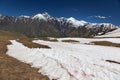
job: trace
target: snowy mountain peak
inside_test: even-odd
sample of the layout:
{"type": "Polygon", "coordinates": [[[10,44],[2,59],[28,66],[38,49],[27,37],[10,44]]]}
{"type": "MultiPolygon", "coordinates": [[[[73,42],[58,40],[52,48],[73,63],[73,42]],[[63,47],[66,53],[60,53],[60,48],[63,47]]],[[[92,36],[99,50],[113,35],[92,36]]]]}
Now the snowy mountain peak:
{"type": "Polygon", "coordinates": [[[0,20],[3,20],[5,17],[3,14],[0,14],[0,20]]]}
{"type": "MultiPolygon", "coordinates": [[[[59,18],[50,16],[47,12],[45,12],[41,14],[40,13],[33,16],[32,17],[23,15],[19,17],[21,17],[28,18],[42,20],[52,22],[54,21],[52,20],[57,20],[59,22],[64,24],[65,23],[69,23],[73,25],[73,27],[79,28],[78,27],[87,25],[88,24],[89,25],[89,29],[91,24],[91,28],[92,27],[97,25],[100,26],[110,27],[108,26],[113,27],[114,25],[110,23],[93,23],[87,22],[83,20],[78,20],[73,17],[68,18],[62,17],[59,18]]],[[[1,17],[3,15],[1,14],[0,14],[1,17]]],[[[88,27],[88,26],[87,26],[87,27],[88,27]]]]}
{"type": "Polygon", "coordinates": [[[37,14],[33,16],[32,19],[36,19],[43,20],[47,20],[45,16],[41,14],[37,14]]]}
{"type": "Polygon", "coordinates": [[[114,24],[108,23],[101,23],[98,25],[102,25],[109,26],[114,24]]]}
{"type": "Polygon", "coordinates": [[[0,17],[6,17],[2,14],[0,14],[0,17]]]}
{"type": "Polygon", "coordinates": [[[60,19],[68,19],[64,17],[59,17],[61,18],[57,18],[60,19]]]}
{"type": "Polygon", "coordinates": [[[3,15],[1,14],[0,14],[1,17],[3,15]]]}
{"type": "Polygon", "coordinates": [[[50,20],[55,19],[55,18],[51,16],[46,12],[41,14],[47,19],[45,20],[50,20]]]}
{"type": "Polygon", "coordinates": [[[76,18],[71,17],[67,19],[69,20],[68,21],[74,22],[79,20],[74,19],[76,18]]]}
{"type": "Polygon", "coordinates": [[[41,14],[46,17],[50,17],[50,15],[46,12],[41,14]]]}
{"type": "Polygon", "coordinates": [[[30,16],[22,15],[20,16],[18,17],[20,18],[30,18],[30,16]]]}
{"type": "Polygon", "coordinates": [[[83,26],[88,23],[89,22],[87,22],[83,20],[80,21],[75,19],[76,18],[71,17],[66,20],[71,23],[75,26],[77,26],[75,27],[83,26]]]}
{"type": "Polygon", "coordinates": [[[62,21],[66,20],[67,22],[67,18],[63,17],[57,18],[58,21],[62,21]]]}
{"type": "MultiPolygon", "coordinates": [[[[103,26],[115,26],[115,25],[112,24],[110,23],[90,23],[91,25],[101,25],[102,26],[103,25],[103,26]]],[[[117,27],[117,26],[116,26],[117,27]]]]}

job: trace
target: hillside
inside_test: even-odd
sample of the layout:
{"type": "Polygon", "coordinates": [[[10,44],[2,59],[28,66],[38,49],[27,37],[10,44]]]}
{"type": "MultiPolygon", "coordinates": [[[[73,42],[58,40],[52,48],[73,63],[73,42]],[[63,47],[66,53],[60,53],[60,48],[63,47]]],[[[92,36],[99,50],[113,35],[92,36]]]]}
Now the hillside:
{"type": "Polygon", "coordinates": [[[48,13],[44,13],[42,14],[38,14],[31,16],[20,16],[16,17],[10,16],[0,15],[0,28],[1,30],[5,30],[7,31],[20,33],[25,35],[29,37],[93,37],[99,35],[101,35],[114,30],[118,28],[118,26],[116,26],[110,23],[95,23],[87,22],[83,20],[78,20],[72,17],[68,18],[62,17],[59,18],[50,16],[48,13]]]}
{"type": "Polygon", "coordinates": [[[90,80],[88,79],[95,80],[99,80],[103,79],[108,80],[119,80],[119,76],[120,72],[119,67],[120,69],[120,61],[119,56],[120,56],[119,52],[120,48],[120,38],[56,38],[50,37],[44,38],[40,38],[41,40],[38,38],[35,39],[29,38],[23,35],[4,31],[0,31],[0,80],[82,80],[80,79],[86,80],[90,80]]]}
{"type": "MultiPolygon", "coordinates": [[[[30,39],[20,34],[13,33],[9,32],[3,31],[0,30],[0,80],[49,80],[47,77],[42,75],[43,74],[38,74],[38,69],[34,68],[31,68],[30,65],[28,65],[24,63],[19,61],[14,58],[7,55],[6,54],[6,53],[8,49],[7,50],[7,45],[10,45],[11,44],[9,40],[24,39],[30,39]]],[[[27,40],[25,40],[28,45],[29,43],[29,46],[33,46],[33,43],[32,43],[27,40]]]]}
{"type": "Polygon", "coordinates": [[[34,40],[35,43],[47,45],[51,47],[50,49],[36,48],[32,49],[27,47],[20,43],[15,40],[11,40],[12,45],[9,45],[8,47],[8,51],[6,54],[15,58],[21,61],[22,62],[29,64],[33,67],[35,67],[39,69],[39,71],[38,72],[48,76],[50,79],[51,80],[119,80],[120,78],[120,53],[120,38],[106,38],[98,39],[90,38],[92,39],[80,38],[50,38],[50,40],[56,39],[59,41],[55,42],[40,40],[34,40]],[[97,44],[96,42],[97,40],[97,44]]]}
{"type": "Polygon", "coordinates": [[[111,37],[118,38],[116,37],[120,38],[120,27],[119,29],[112,31],[100,36],[96,36],[99,37],[108,37],[106,38],[111,37]]]}

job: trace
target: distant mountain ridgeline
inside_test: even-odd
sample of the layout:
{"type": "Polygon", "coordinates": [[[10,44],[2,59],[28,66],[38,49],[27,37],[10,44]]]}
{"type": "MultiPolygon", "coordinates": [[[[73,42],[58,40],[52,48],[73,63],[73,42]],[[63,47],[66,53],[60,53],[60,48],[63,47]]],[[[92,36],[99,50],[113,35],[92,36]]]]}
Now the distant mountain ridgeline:
{"type": "Polygon", "coordinates": [[[101,35],[114,30],[118,28],[119,27],[112,25],[114,24],[108,23],[98,23],[100,24],[94,23],[90,23],[82,20],[80,21],[73,18],[74,17],[68,18],[63,18],[65,17],[58,18],[50,16],[48,13],[42,13],[44,14],[39,14],[32,16],[22,16],[16,17],[0,15],[0,29],[3,30],[14,32],[21,33],[29,37],[93,37],[97,35],[101,35]]]}

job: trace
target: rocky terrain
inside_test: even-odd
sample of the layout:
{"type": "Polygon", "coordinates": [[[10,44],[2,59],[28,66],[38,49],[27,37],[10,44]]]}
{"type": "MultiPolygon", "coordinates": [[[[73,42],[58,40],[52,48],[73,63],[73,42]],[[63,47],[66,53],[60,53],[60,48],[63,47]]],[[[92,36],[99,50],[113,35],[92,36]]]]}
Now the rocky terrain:
{"type": "Polygon", "coordinates": [[[16,17],[10,16],[0,15],[0,29],[13,32],[21,33],[29,37],[93,37],[97,35],[101,35],[114,30],[118,28],[118,26],[116,26],[110,23],[92,23],[81,20],[77,20],[74,18],[73,17],[67,18],[62,17],[60,18],[50,16],[48,13],[44,13],[42,14],[38,14],[31,16],[22,16],[16,17]]]}

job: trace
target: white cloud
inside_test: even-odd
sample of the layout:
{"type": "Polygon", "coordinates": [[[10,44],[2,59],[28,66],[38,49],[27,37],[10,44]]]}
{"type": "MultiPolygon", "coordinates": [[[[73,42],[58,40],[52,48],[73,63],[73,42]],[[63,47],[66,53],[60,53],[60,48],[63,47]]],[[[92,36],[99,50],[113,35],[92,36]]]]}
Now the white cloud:
{"type": "Polygon", "coordinates": [[[90,16],[86,18],[93,18],[104,19],[112,17],[110,16],[106,17],[106,16],[94,15],[96,16],[90,16]]]}
{"type": "Polygon", "coordinates": [[[75,11],[79,11],[79,9],[74,8],[71,10],[75,11]]]}
{"type": "Polygon", "coordinates": [[[95,18],[106,19],[108,17],[102,16],[94,16],[95,18]]]}

